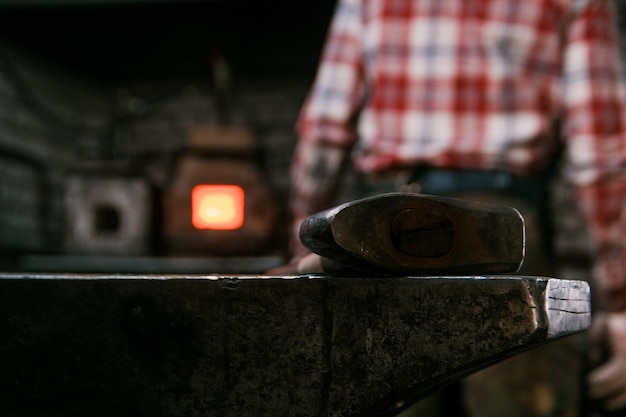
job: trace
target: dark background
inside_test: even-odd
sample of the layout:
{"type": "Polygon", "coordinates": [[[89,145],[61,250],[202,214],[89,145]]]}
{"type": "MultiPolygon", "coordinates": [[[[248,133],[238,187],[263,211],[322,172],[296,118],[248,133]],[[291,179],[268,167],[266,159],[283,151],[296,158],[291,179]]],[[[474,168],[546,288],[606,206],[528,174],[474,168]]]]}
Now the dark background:
{"type": "Polygon", "coordinates": [[[262,1],[248,0],[153,2],[103,2],[87,6],[88,0],[65,5],[47,6],[44,0],[37,6],[6,6],[0,9],[0,37],[14,44],[66,65],[84,74],[112,82],[123,80],[181,76],[202,77],[210,73],[210,58],[212,51],[220,51],[229,62],[234,73],[239,77],[312,75],[334,5],[334,0],[297,1],[289,0],[262,1]]]}

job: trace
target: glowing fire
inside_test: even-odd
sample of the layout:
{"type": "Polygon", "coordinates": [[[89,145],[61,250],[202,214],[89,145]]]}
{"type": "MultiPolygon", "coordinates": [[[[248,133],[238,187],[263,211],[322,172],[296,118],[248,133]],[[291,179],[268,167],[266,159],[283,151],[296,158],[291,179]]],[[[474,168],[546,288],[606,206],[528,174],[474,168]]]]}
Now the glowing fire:
{"type": "Polygon", "coordinates": [[[233,230],[238,229],[243,225],[244,219],[244,191],[239,185],[196,185],[192,191],[192,224],[197,229],[228,230],[233,230]]]}

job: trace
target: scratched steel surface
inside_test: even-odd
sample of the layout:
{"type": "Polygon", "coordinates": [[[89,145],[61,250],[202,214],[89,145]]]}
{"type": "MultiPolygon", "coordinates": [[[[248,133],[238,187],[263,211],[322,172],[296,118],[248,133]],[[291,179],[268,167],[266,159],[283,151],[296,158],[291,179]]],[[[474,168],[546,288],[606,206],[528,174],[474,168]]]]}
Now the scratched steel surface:
{"type": "Polygon", "coordinates": [[[445,382],[546,341],[587,328],[590,320],[589,288],[585,282],[523,277],[461,277],[373,278],[229,276],[16,274],[0,274],[0,416],[169,416],[390,416],[445,382]]]}

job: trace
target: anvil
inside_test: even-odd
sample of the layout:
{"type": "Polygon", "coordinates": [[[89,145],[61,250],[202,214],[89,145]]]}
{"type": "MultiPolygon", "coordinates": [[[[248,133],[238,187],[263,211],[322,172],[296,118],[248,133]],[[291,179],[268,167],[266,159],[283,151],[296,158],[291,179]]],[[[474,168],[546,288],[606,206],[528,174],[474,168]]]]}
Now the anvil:
{"type": "Polygon", "coordinates": [[[0,274],[0,415],[16,417],[148,416],[152,417],[331,416],[391,416],[443,384],[532,347],[584,329],[590,324],[589,286],[584,282],[535,277],[503,276],[391,277],[379,278],[308,276],[274,277],[260,276],[32,274],[0,274]]]}

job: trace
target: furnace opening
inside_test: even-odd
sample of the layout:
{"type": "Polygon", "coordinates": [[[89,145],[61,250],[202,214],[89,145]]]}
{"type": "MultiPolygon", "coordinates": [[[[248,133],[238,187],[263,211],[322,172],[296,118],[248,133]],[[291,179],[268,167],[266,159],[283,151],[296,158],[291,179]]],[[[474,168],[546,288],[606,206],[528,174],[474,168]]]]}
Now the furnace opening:
{"type": "Polygon", "coordinates": [[[96,236],[110,235],[118,233],[121,225],[121,219],[119,211],[116,207],[106,204],[102,204],[95,207],[93,211],[93,229],[96,236]]]}
{"type": "Polygon", "coordinates": [[[245,199],[244,189],[237,185],[198,185],[193,188],[192,193],[192,220],[193,226],[197,229],[226,230],[235,230],[241,228],[244,221],[245,199]]]}

